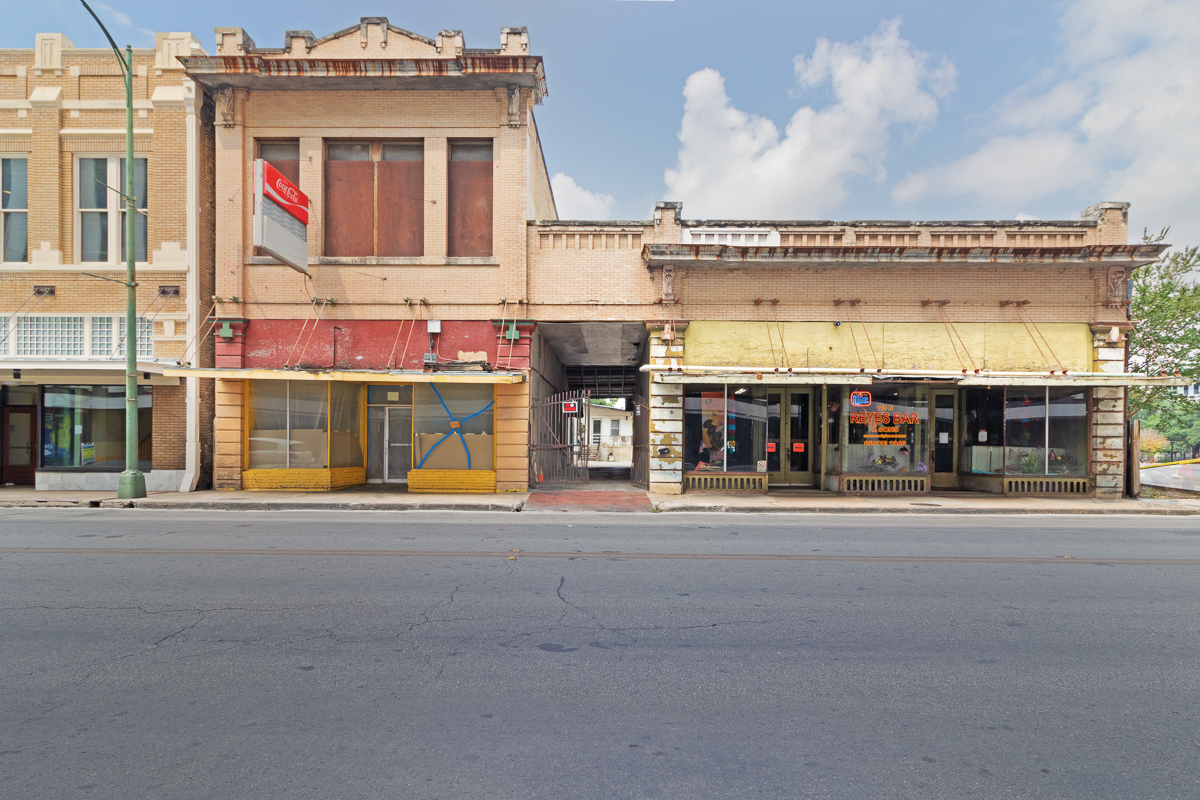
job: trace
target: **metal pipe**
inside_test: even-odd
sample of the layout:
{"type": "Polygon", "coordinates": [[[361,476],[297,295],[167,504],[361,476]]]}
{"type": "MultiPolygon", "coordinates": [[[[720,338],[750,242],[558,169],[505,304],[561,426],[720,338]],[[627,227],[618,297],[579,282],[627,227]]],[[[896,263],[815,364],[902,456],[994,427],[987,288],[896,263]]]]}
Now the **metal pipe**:
{"type": "Polygon", "coordinates": [[[699,372],[776,375],[783,376],[800,374],[825,375],[861,375],[868,377],[875,375],[896,376],[973,378],[998,377],[1140,378],[1173,377],[1169,376],[1149,376],[1137,373],[1091,372],[1077,371],[1024,372],[980,370],[976,371],[964,370],[959,371],[951,370],[894,369],[884,368],[870,369],[803,367],[784,368],[768,367],[748,367],[697,365],[672,366],[647,364],[639,368],[641,372],[699,372]]]}

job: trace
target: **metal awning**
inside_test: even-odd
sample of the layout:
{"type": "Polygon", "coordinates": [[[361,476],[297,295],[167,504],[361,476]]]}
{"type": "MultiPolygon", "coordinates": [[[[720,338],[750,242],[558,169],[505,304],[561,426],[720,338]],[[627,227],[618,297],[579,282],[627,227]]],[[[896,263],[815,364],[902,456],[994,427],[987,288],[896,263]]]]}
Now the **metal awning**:
{"type": "Polygon", "coordinates": [[[264,369],[241,369],[170,367],[163,372],[166,376],[254,380],[336,381],[362,383],[448,383],[471,384],[514,384],[526,382],[524,373],[380,371],[356,370],[324,370],[320,371],[264,369]]]}

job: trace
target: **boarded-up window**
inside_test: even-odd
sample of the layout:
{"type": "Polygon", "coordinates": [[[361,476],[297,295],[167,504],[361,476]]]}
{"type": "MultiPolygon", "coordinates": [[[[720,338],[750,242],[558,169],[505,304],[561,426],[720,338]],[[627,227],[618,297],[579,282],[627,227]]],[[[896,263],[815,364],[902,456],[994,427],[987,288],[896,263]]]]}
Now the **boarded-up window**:
{"type": "Polygon", "coordinates": [[[452,257],[492,256],[493,180],[492,145],[490,141],[451,143],[449,171],[448,255],[452,257]]]}
{"type": "Polygon", "coordinates": [[[326,196],[324,220],[325,254],[329,256],[357,257],[374,255],[374,165],[371,159],[371,146],[369,142],[330,142],[327,146],[325,170],[326,196]]]}
{"type": "Polygon", "coordinates": [[[269,163],[286,178],[299,188],[299,146],[297,140],[277,142],[260,142],[259,147],[259,157],[269,163]]]}
{"type": "Polygon", "coordinates": [[[423,144],[419,142],[328,142],[327,146],[326,169],[325,255],[337,257],[384,256],[423,256],[424,166],[423,144]]]}
{"type": "Polygon", "coordinates": [[[382,147],[378,169],[378,256],[423,256],[424,208],[424,151],[422,143],[384,143],[382,147]]]}

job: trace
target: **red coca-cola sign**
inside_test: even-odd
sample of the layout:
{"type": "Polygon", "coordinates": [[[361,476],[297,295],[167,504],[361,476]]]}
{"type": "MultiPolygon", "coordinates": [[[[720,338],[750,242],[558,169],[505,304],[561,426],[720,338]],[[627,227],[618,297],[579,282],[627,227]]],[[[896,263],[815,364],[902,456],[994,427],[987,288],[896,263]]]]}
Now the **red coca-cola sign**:
{"type": "Polygon", "coordinates": [[[308,224],[309,216],[308,212],[309,198],[285,177],[268,163],[263,161],[263,192],[290,214],[304,225],[308,224]]]}

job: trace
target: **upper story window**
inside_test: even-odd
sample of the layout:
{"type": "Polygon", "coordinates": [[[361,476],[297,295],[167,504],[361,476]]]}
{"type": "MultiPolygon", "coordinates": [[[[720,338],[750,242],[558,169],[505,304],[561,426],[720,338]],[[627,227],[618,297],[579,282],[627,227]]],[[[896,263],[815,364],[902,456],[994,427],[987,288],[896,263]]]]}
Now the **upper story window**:
{"type": "Polygon", "coordinates": [[[0,158],[0,215],[0,248],[1,260],[6,263],[26,262],[28,258],[27,243],[28,214],[27,189],[27,160],[23,158],[0,158]]]}
{"type": "Polygon", "coordinates": [[[684,229],[684,244],[705,244],[738,247],[763,247],[780,245],[780,234],[776,230],[768,228],[706,227],[698,227],[684,229]]]}
{"type": "MultiPolygon", "coordinates": [[[[81,261],[116,264],[124,263],[126,259],[125,194],[127,194],[125,175],[125,159],[118,156],[104,157],[82,157],[78,159],[76,226],[77,249],[81,261]],[[115,248],[109,243],[120,243],[115,248]]],[[[135,202],[135,216],[134,249],[135,261],[143,263],[147,262],[147,159],[135,158],[133,195],[135,202]]]]}
{"type": "Polygon", "coordinates": [[[419,256],[424,255],[424,142],[328,141],[326,147],[325,175],[324,254],[333,257],[381,256],[386,257],[419,256]]]}
{"type": "Polygon", "coordinates": [[[476,140],[472,141],[451,142],[448,176],[448,231],[447,254],[451,257],[484,257],[493,255],[493,145],[491,140],[476,140]]]}
{"type": "Polygon", "coordinates": [[[297,139],[288,141],[268,142],[259,142],[259,157],[269,163],[281,174],[299,188],[299,144],[297,139]]]}

